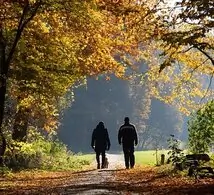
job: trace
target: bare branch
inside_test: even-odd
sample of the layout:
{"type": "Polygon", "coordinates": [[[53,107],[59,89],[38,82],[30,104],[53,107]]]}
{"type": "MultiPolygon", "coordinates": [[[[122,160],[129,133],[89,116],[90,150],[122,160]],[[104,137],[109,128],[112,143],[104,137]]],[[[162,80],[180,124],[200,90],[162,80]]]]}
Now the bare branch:
{"type": "Polygon", "coordinates": [[[207,57],[211,62],[214,67],[214,59],[206,52],[202,49],[196,45],[193,46],[197,49],[207,57]]]}
{"type": "Polygon", "coordinates": [[[23,24],[24,27],[33,19],[37,12],[39,8],[42,4],[42,1],[40,0],[35,6],[35,7],[32,13],[31,14],[31,15],[23,24]]]}
{"type": "Polygon", "coordinates": [[[194,46],[190,47],[187,49],[182,51],[182,53],[185,53],[189,51],[195,47],[192,47],[194,46]]]}

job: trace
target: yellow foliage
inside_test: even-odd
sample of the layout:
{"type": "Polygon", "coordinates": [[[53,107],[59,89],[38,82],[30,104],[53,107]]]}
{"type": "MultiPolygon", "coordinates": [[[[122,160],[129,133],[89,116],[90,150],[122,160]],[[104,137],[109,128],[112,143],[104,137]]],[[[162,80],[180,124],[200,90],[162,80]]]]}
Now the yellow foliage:
{"type": "MultiPolygon", "coordinates": [[[[178,45],[176,41],[173,45],[165,41],[164,36],[172,32],[176,32],[177,29],[168,28],[158,10],[154,11],[159,1],[131,1],[127,0],[121,1],[115,1],[91,0],[82,2],[77,0],[65,1],[60,0],[56,2],[48,0],[44,2],[40,5],[38,0],[31,0],[29,5],[23,2],[19,3],[11,1],[4,1],[0,6],[0,15],[1,25],[6,39],[9,44],[7,50],[11,47],[12,43],[15,39],[20,20],[23,17],[24,22],[28,21],[30,15],[37,5],[39,5],[38,10],[23,30],[10,66],[11,71],[9,95],[13,98],[19,97],[23,97],[20,104],[31,109],[31,117],[35,117],[40,126],[42,123],[47,130],[56,128],[57,124],[57,113],[60,111],[59,100],[63,101],[68,90],[75,86],[77,82],[84,82],[87,76],[96,76],[100,74],[114,74],[118,77],[122,78],[131,79],[126,74],[128,68],[135,72],[139,72],[140,68],[135,64],[142,61],[146,63],[146,71],[145,75],[146,79],[149,83],[149,96],[158,98],[169,104],[173,104],[184,113],[188,114],[197,107],[196,101],[205,95],[212,96],[214,91],[207,92],[203,83],[203,75],[208,76],[214,74],[214,67],[210,61],[201,52],[196,49],[189,49],[188,45],[178,45]],[[161,63],[163,68],[161,73],[160,68],[161,63]]],[[[196,39],[200,43],[214,43],[213,34],[196,39]]],[[[195,29],[187,25],[183,25],[178,29],[183,32],[195,29]]]]}

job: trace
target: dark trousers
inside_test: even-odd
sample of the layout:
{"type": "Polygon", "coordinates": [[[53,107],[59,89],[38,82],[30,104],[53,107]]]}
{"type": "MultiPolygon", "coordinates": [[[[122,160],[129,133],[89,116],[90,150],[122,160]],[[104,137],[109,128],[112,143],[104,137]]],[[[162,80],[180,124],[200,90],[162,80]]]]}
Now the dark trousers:
{"type": "Polygon", "coordinates": [[[96,151],[96,155],[97,165],[100,166],[100,155],[102,156],[101,160],[102,159],[101,163],[102,161],[102,166],[101,164],[102,168],[104,168],[105,158],[105,151],[96,151]]]}
{"type": "Polygon", "coordinates": [[[129,167],[133,168],[135,164],[134,148],[134,146],[123,146],[124,157],[125,159],[125,164],[126,168],[131,168],[129,167]]]}

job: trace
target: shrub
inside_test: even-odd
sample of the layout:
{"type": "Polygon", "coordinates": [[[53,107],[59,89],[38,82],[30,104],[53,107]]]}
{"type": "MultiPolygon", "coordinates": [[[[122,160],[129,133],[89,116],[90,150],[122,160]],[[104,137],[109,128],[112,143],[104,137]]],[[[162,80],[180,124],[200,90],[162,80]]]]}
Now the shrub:
{"type": "Polygon", "coordinates": [[[10,168],[14,170],[28,169],[32,169],[57,170],[62,170],[79,169],[86,165],[90,164],[90,162],[84,159],[78,159],[77,156],[67,149],[66,145],[58,140],[53,140],[53,137],[43,136],[39,133],[32,130],[29,133],[29,138],[27,143],[21,142],[15,142],[11,141],[7,150],[5,154],[5,165],[10,168]]]}
{"type": "Polygon", "coordinates": [[[175,169],[182,169],[181,167],[184,159],[184,155],[183,150],[182,151],[179,147],[180,145],[180,141],[175,138],[174,139],[174,135],[171,135],[170,139],[168,139],[168,146],[170,150],[168,153],[169,155],[168,161],[173,163],[171,164],[174,165],[175,169]]]}
{"type": "Polygon", "coordinates": [[[188,137],[190,151],[193,153],[202,153],[209,152],[209,150],[214,141],[214,100],[213,100],[209,102],[195,113],[192,114],[189,121],[188,120],[188,125],[189,139],[188,137]]]}

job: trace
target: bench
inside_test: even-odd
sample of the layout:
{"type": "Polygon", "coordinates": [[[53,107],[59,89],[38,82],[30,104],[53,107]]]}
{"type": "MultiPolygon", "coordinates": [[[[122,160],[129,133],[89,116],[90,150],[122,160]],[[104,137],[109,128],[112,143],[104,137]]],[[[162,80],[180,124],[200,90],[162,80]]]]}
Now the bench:
{"type": "Polygon", "coordinates": [[[210,161],[211,160],[209,156],[210,155],[204,154],[188,154],[190,155],[186,155],[184,161],[184,168],[187,168],[188,170],[188,176],[194,176],[198,181],[198,177],[202,178],[203,177],[210,176],[214,176],[214,172],[212,168],[209,166],[203,166],[203,164],[210,161]]]}

